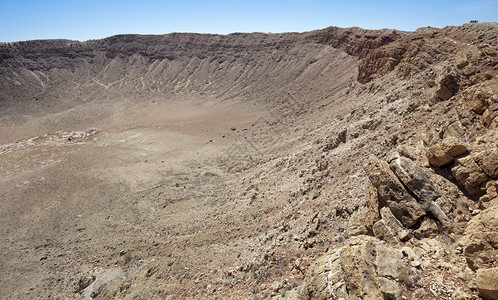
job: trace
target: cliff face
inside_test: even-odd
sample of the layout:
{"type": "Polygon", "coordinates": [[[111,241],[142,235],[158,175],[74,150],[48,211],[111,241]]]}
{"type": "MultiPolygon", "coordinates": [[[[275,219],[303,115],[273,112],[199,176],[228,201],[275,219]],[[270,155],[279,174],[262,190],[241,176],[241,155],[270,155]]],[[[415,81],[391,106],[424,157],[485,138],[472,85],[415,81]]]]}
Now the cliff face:
{"type": "Polygon", "coordinates": [[[242,95],[249,87],[252,92],[272,90],[279,93],[304,85],[312,85],[318,76],[331,76],[330,70],[345,53],[358,57],[366,56],[369,51],[399,38],[403,34],[393,31],[367,31],[359,29],[328,28],[328,29],[305,33],[267,34],[231,34],[227,36],[191,34],[172,34],[161,36],[120,35],[97,41],[79,42],[61,40],[53,41],[33,41],[1,45],[0,52],[2,78],[1,87],[3,100],[10,99],[15,95],[27,97],[44,93],[59,86],[83,88],[111,88],[125,91],[144,90],[168,94],[189,93],[205,93],[230,96],[242,95]]]}
{"type": "Polygon", "coordinates": [[[422,299],[496,297],[496,241],[498,89],[497,68],[498,24],[486,23],[439,29],[426,27],[409,34],[397,31],[330,28],[304,33],[207,35],[203,34],[123,35],[84,42],[61,40],[20,42],[0,45],[0,232],[0,290],[12,298],[122,298],[283,299],[328,299],[336,297],[367,299],[422,299]]]}

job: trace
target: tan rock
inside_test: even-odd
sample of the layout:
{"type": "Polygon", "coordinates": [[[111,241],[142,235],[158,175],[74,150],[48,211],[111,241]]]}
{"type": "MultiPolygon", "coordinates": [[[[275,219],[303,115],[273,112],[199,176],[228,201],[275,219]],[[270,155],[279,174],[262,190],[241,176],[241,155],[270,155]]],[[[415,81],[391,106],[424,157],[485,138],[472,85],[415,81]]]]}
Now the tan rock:
{"type": "Polygon", "coordinates": [[[485,183],[489,178],[474,160],[473,156],[468,156],[457,159],[455,162],[455,166],[451,170],[454,176],[471,195],[482,195],[483,191],[481,187],[481,184],[485,183]]]}
{"type": "MultiPolygon", "coordinates": [[[[437,202],[433,201],[434,202],[430,202],[427,210],[443,225],[445,226],[449,226],[450,224],[450,220],[441,208],[437,202]]],[[[441,198],[437,199],[440,200],[441,200],[441,198]]]]}
{"type": "Polygon", "coordinates": [[[339,142],[346,143],[347,131],[346,129],[342,131],[338,134],[338,139],[341,141],[339,142]]]}
{"type": "Polygon", "coordinates": [[[426,214],[425,212],[421,207],[419,203],[407,192],[396,176],[389,167],[387,162],[371,157],[368,162],[366,169],[370,180],[377,190],[379,195],[379,207],[388,206],[396,218],[407,228],[408,228],[415,224],[419,218],[426,214]]]}
{"type": "Polygon", "coordinates": [[[386,225],[390,227],[395,234],[401,241],[405,240],[408,236],[409,235],[409,231],[403,227],[403,226],[400,221],[396,218],[388,207],[385,207],[380,210],[380,212],[383,220],[385,221],[386,225]]]}
{"type": "Polygon", "coordinates": [[[464,67],[462,71],[463,75],[467,76],[468,77],[474,74],[475,74],[476,70],[476,68],[475,67],[471,65],[468,65],[464,67]]]}
{"type": "Polygon", "coordinates": [[[479,269],[476,273],[476,284],[479,291],[479,295],[487,299],[498,299],[498,266],[493,268],[485,269],[479,269]]]}
{"type": "Polygon", "coordinates": [[[495,205],[498,205],[498,180],[494,181],[491,180],[486,183],[486,192],[479,200],[479,205],[481,209],[485,209],[495,205]]]}
{"type": "MultiPolygon", "coordinates": [[[[332,292],[329,288],[330,283],[329,280],[333,280],[332,282],[336,283],[340,282],[339,275],[335,281],[333,275],[339,271],[337,269],[334,273],[331,267],[334,267],[340,269],[340,264],[336,262],[340,255],[333,256],[331,255],[327,255],[321,257],[308,269],[300,299],[326,300],[332,298],[332,292]]],[[[334,287],[338,290],[342,287],[341,286],[334,287]]]]}
{"type": "Polygon", "coordinates": [[[436,91],[436,98],[442,100],[447,100],[451,98],[458,90],[459,88],[454,75],[450,74],[447,74],[440,80],[439,87],[436,91]]]}
{"type": "Polygon", "coordinates": [[[455,121],[450,123],[445,129],[443,134],[443,138],[454,137],[458,139],[465,139],[466,129],[461,123],[458,119],[455,121]]]}
{"type": "Polygon", "coordinates": [[[430,164],[436,166],[443,166],[450,163],[458,156],[466,152],[467,148],[463,143],[459,142],[456,138],[452,137],[448,137],[442,141],[428,148],[426,155],[428,159],[430,164]]]}
{"type": "Polygon", "coordinates": [[[482,115],[489,105],[488,99],[490,96],[489,94],[484,92],[479,91],[474,93],[473,92],[472,100],[471,98],[470,104],[471,110],[480,115],[482,115]]]}
{"type": "Polygon", "coordinates": [[[363,235],[367,235],[371,234],[372,230],[373,224],[368,229],[368,220],[371,214],[369,210],[366,208],[361,208],[353,213],[350,218],[348,222],[349,223],[348,230],[350,236],[363,235]]]}
{"type": "Polygon", "coordinates": [[[498,104],[493,104],[495,105],[491,106],[483,113],[482,118],[483,125],[489,128],[495,129],[497,128],[498,120],[497,115],[498,117],[498,104]]]}
{"type": "Polygon", "coordinates": [[[475,161],[484,172],[485,174],[494,179],[498,179],[498,148],[494,148],[472,154],[475,161]]]}
{"type": "Polygon", "coordinates": [[[95,298],[97,297],[101,298],[118,287],[118,286],[124,278],[125,274],[121,268],[112,268],[107,270],[101,274],[88,286],[82,290],[82,294],[90,298],[95,298]]]}
{"type": "Polygon", "coordinates": [[[419,152],[417,148],[409,146],[403,145],[398,145],[396,148],[396,149],[400,156],[408,158],[412,160],[416,160],[416,159],[419,154],[419,152]]]}
{"type": "Polygon", "coordinates": [[[490,268],[497,259],[498,261],[498,206],[495,205],[484,210],[469,221],[465,230],[464,235],[460,241],[463,246],[468,265],[473,270],[481,268],[490,268]]]}
{"type": "Polygon", "coordinates": [[[456,58],[455,63],[457,67],[457,68],[461,69],[468,65],[469,63],[469,62],[466,55],[463,53],[459,53],[456,58]]]}
{"type": "Polygon", "coordinates": [[[386,222],[383,218],[374,224],[373,229],[374,236],[379,239],[387,242],[387,243],[395,245],[400,243],[400,241],[396,234],[393,230],[386,222]]]}
{"type": "Polygon", "coordinates": [[[348,244],[341,248],[335,249],[315,262],[307,272],[301,292],[301,299],[401,299],[398,275],[403,264],[401,251],[391,247],[376,238],[368,236],[357,236],[351,238],[348,244]]]}

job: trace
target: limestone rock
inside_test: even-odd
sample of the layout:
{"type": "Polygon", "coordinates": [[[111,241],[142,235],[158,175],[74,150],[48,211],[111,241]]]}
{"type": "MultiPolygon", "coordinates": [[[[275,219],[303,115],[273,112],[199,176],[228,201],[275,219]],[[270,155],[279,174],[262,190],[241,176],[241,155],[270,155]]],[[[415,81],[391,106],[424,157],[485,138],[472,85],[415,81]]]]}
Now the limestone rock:
{"type": "Polygon", "coordinates": [[[435,201],[440,197],[428,175],[424,169],[408,158],[403,157],[399,157],[391,161],[390,166],[394,173],[416,198],[424,210],[431,212],[433,216],[437,218],[443,225],[447,226],[450,222],[446,215],[435,201]]]}
{"type": "Polygon", "coordinates": [[[395,174],[400,180],[415,196],[420,203],[428,203],[433,201],[437,199],[439,195],[433,185],[427,174],[424,169],[416,164],[411,160],[407,158],[403,157],[399,157],[399,158],[391,162],[390,165],[395,174]]]}
{"type": "Polygon", "coordinates": [[[466,129],[461,123],[459,120],[457,120],[451,123],[444,129],[443,138],[453,137],[461,139],[465,139],[466,129]]]}
{"type": "Polygon", "coordinates": [[[403,265],[401,251],[373,237],[367,236],[358,236],[351,238],[348,244],[341,248],[335,249],[320,259],[309,269],[305,278],[300,299],[401,299],[398,276],[403,265]]]}
{"type": "Polygon", "coordinates": [[[455,63],[457,67],[457,68],[461,69],[468,65],[469,63],[468,59],[465,54],[461,53],[459,53],[456,58],[455,63]]]}
{"type": "Polygon", "coordinates": [[[373,229],[374,236],[379,239],[387,242],[394,245],[399,244],[400,241],[396,234],[393,230],[386,222],[383,218],[374,224],[373,229]]]}
{"type": "Polygon", "coordinates": [[[476,284],[479,291],[479,295],[487,299],[498,299],[498,267],[493,268],[485,269],[480,269],[477,271],[476,284]]]}
{"type": "Polygon", "coordinates": [[[475,161],[484,172],[485,174],[494,179],[498,179],[498,148],[493,148],[495,149],[490,149],[479,152],[476,153],[473,157],[475,161]]]}
{"type": "Polygon", "coordinates": [[[388,206],[396,218],[407,228],[413,226],[421,216],[426,215],[419,203],[407,192],[396,176],[389,167],[388,163],[371,156],[366,167],[370,180],[377,190],[380,197],[379,198],[380,207],[388,206]]]}
{"type": "Polygon", "coordinates": [[[471,219],[468,223],[461,241],[468,264],[471,269],[474,270],[481,268],[489,268],[498,258],[498,206],[495,205],[482,211],[481,213],[471,219]]]}
{"type": "Polygon", "coordinates": [[[461,52],[456,56],[455,63],[458,69],[461,69],[468,65],[469,63],[466,53],[463,53],[461,52]]]}
{"type": "Polygon", "coordinates": [[[323,152],[327,152],[334,149],[338,147],[340,143],[340,141],[339,139],[335,137],[330,137],[332,138],[327,139],[324,144],[323,148],[323,152]]]}
{"type": "Polygon", "coordinates": [[[451,170],[454,176],[471,195],[481,195],[483,192],[481,188],[481,184],[485,183],[489,178],[474,160],[472,156],[468,156],[457,159],[455,162],[455,166],[451,170]]]}
{"type": "MultiPolygon", "coordinates": [[[[449,226],[450,225],[450,221],[446,214],[445,213],[441,208],[437,202],[430,202],[427,210],[438,220],[445,226],[449,226]]],[[[440,200],[441,200],[441,198],[437,199],[440,200]]]]}
{"type": "Polygon", "coordinates": [[[86,296],[92,299],[98,296],[102,298],[104,296],[108,293],[111,292],[118,287],[118,286],[124,278],[125,274],[121,268],[112,268],[105,271],[101,274],[88,286],[81,292],[86,296]]]}
{"type": "Polygon", "coordinates": [[[416,160],[416,158],[419,154],[419,151],[414,147],[412,147],[404,145],[398,145],[396,148],[396,149],[400,156],[408,158],[412,160],[416,160]]]}
{"type": "Polygon", "coordinates": [[[442,166],[446,165],[450,163],[458,156],[466,152],[467,148],[463,143],[459,142],[456,138],[452,137],[448,137],[442,141],[428,148],[426,154],[430,164],[436,166],[442,166]]]}
{"type": "Polygon", "coordinates": [[[363,235],[368,235],[372,232],[372,228],[373,224],[369,226],[368,221],[369,218],[371,214],[370,210],[366,208],[361,208],[353,213],[350,218],[349,221],[348,231],[350,236],[363,235]]]}
{"type": "Polygon", "coordinates": [[[408,237],[409,233],[409,231],[404,228],[399,220],[396,218],[388,207],[383,207],[380,211],[382,218],[388,226],[392,229],[395,234],[399,239],[400,240],[404,240],[408,237]]]}

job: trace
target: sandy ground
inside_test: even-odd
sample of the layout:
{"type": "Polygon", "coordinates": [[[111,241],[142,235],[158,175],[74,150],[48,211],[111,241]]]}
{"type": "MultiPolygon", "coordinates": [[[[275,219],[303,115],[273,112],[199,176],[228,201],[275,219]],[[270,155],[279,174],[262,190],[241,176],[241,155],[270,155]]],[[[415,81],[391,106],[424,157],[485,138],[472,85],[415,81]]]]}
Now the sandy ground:
{"type": "Polygon", "coordinates": [[[123,253],[142,250],[134,244],[147,243],[152,239],[171,242],[179,233],[187,234],[174,226],[186,226],[193,231],[206,230],[215,235],[220,228],[206,228],[201,220],[211,213],[209,190],[209,182],[223,180],[224,167],[215,163],[241,135],[242,129],[252,125],[264,112],[237,103],[233,104],[214,103],[204,104],[184,100],[180,102],[153,103],[126,112],[126,118],[118,114],[94,135],[68,141],[69,132],[57,132],[1,146],[0,182],[1,214],[1,256],[8,259],[1,262],[3,273],[1,288],[6,294],[33,296],[30,291],[43,292],[36,296],[64,294],[62,290],[52,290],[53,286],[66,287],[79,279],[76,274],[84,274],[98,266],[107,267],[122,259],[123,253]],[[152,192],[154,197],[143,197],[152,192]]]}

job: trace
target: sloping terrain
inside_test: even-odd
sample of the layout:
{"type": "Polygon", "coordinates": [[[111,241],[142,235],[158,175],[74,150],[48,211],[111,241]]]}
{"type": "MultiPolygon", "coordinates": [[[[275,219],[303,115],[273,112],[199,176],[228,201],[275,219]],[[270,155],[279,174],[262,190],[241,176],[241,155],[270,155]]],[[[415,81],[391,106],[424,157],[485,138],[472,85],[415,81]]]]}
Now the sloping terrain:
{"type": "Polygon", "coordinates": [[[158,36],[124,35],[84,42],[61,40],[0,44],[0,275],[0,290],[7,298],[182,299],[333,299],[337,298],[356,299],[440,299],[497,298],[497,219],[497,66],[498,26],[495,22],[440,29],[422,28],[413,33],[331,28],[306,33],[205,35],[173,34],[158,36]]]}

